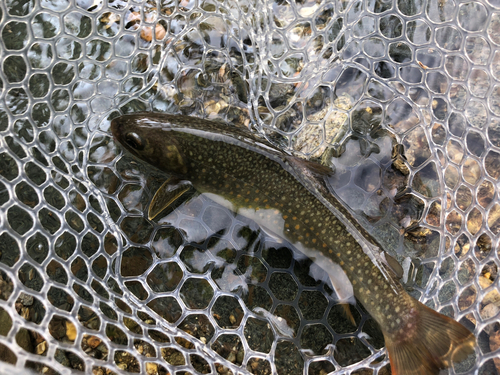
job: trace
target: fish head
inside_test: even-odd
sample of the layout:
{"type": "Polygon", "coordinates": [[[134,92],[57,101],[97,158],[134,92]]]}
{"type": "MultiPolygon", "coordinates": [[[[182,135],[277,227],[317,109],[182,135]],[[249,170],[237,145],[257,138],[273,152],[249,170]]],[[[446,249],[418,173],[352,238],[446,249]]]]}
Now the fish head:
{"type": "Polygon", "coordinates": [[[172,124],[168,121],[169,117],[164,116],[158,117],[150,113],[146,114],[136,113],[121,116],[112,120],[111,125],[111,130],[114,137],[125,149],[135,156],[165,172],[181,176],[188,174],[188,164],[179,144],[178,139],[179,134],[175,131],[177,124],[172,124]]]}

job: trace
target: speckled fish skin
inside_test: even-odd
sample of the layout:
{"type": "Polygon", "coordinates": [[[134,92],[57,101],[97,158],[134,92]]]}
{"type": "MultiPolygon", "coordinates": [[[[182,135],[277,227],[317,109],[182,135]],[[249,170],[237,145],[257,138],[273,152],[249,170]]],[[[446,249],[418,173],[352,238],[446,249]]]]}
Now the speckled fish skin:
{"type": "Polygon", "coordinates": [[[461,360],[474,351],[475,336],[459,323],[428,308],[407,294],[399,282],[377,260],[369,250],[379,246],[376,242],[329,191],[323,181],[324,167],[290,156],[273,148],[247,130],[209,121],[185,116],[148,113],[121,116],[111,122],[114,138],[134,155],[160,169],[190,181],[198,191],[215,195],[231,203],[234,210],[250,217],[279,235],[284,237],[313,259],[325,259],[319,264],[323,269],[340,265],[351,282],[354,294],[382,328],[394,375],[438,374],[439,369],[450,366],[452,353],[454,360],[461,360]]]}

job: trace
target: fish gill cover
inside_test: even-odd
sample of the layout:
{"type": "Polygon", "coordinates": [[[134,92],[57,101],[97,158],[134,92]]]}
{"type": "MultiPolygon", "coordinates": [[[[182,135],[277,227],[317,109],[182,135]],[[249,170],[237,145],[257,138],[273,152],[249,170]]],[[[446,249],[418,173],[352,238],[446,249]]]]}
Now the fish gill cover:
{"type": "Polygon", "coordinates": [[[496,1],[219,1],[7,0],[0,3],[0,211],[0,369],[5,372],[12,366],[37,372],[69,374],[77,370],[98,374],[136,372],[151,374],[240,373],[323,374],[335,371],[352,374],[387,374],[388,366],[380,330],[360,306],[353,308],[354,321],[347,320],[329,284],[309,277],[320,272],[290,245],[269,236],[256,225],[201,196],[153,221],[147,220],[148,202],[166,178],[122,152],[110,137],[109,122],[120,114],[142,111],[180,113],[254,128],[277,146],[335,168],[330,184],[363,224],[403,266],[406,290],[429,306],[460,321],[475,332],[479,344],[475,356],[449,369],[450,373],[496,374],[500,372],[500,298],[498,281],[500,216],[498,185],[500,174],[500,4],[496,1]]]}

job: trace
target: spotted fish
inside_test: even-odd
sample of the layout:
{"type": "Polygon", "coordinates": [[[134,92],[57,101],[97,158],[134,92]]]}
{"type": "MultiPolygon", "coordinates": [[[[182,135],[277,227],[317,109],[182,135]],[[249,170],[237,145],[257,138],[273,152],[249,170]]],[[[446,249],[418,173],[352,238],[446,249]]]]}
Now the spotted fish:
{"type": "Polygon", "coordinates": [[[215,200],[250,218],[271,231],[287,239],[330,274],[345,274],[355,296],[378,323],[384,335],[393,375],[425,375],[438,374],[439,370],[450,366],[451,361],[461,361],[473,352],[476,342],[474,335],[459,323],[430,309],[409,295],[380,259],[378,243],[362,228],[349,212],[329,191],[324,181],[329,170],[321,165],[294,157],[271,147],[266,141],[246,130],[205,120],[185,116],[149,113],[124,115],[111,121],[111,130],[116,140],[135,156],[174,176],[157,194],[150,210],[150,217],[155,216],[165,205],[181,196],[191,185],[201,193],[207,194],[215,200]]]}

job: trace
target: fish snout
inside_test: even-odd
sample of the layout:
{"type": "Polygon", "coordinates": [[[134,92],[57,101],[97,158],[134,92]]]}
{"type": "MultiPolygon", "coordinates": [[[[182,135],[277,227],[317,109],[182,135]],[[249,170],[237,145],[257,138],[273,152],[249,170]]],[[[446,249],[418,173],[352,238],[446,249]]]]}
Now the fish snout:
{"type": "Polygon", "coordinates": [[[121,117],[117,117],[112,120],[110,125],[110,129],[113,136],[116,141],[120,142],[120,137],[122,124],[121,117]]]}

